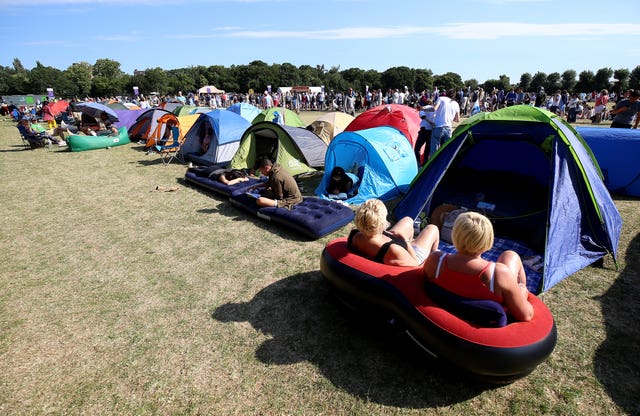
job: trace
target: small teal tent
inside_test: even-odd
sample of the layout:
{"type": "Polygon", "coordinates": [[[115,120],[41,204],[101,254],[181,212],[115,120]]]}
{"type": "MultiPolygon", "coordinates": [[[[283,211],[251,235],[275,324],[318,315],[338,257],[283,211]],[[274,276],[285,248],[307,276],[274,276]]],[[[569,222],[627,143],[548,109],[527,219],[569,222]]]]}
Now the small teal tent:
{"type": "Polygon", "coordinates": [[[406,191],[417,173],[417,166],[414,153],[410,143],[400,131],[392,127],[382,126],[363,130],[339,133],[329,144],[325,158],[325,171],[322,179],[315,192],[318,196],[327,198],[326,191],[334,167],[341,166],[346,172],[358,176],[358,181],[353,181],[358,193],[350,196],[345,202],[352,204],[360,204],[371,198],[377,198],[383,200],[389,200],[399,196],[406,191]]]}
{"type": "Polygon", "coordinates": [[[536,293],[545,291],[568,276],[608,254],[615,259],[622,225],[621,217],[603,182],[598,164],[590,150],[578,133],[560,117],[548,111],[525,105],[516,105],[492,112],[480,113],[465,120],[457,127],[452,136],[424,166],[401,201],[396,206],[394,211],[396,218],[425,216],[429,218],[434,209],[443,204],[461,206],[484,213],[492,221],[496,237],[520,243],[540,254],[543,259],[543,270],[538,282],[527,282],[527,286],[535,288],[536,293]]]}
{"type": "Polygon", "coordinates": [[[227,165],[238,149],[241,138],[243,134],[252,124],[236,113],[222,109],[217,109],[209,112],[200,114],[197,119],[186,134],[181,150],[181,152],[185,159],[202,165],[227,165]],[[203,152],[203,140],[210,127],[213,131],[209,146],[206,152],[203,152]]]}
{"type": "Polygon", "coordinates": [[[231,111],[241,116],[247,120],[247,121],[252,122],[257,115],[261,114],[261,109],[253,105],[248,103],[240,102],[241,103],[236,103],[227,108],[228,111],[231,111]]]}

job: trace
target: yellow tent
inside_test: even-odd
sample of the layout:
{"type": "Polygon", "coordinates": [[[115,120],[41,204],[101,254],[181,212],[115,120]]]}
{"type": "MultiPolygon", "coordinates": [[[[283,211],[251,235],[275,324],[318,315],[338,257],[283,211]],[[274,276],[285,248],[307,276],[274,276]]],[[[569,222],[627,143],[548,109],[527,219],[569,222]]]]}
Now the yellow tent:
{"type": "Polygon", "coordinates": [[[336,135],[340,133],[350,124],[354,117],[348,114],[341,112],[328,112],[311,123],[312,130],[317,136],[321,137],[324,142],[328,144],[336,135]]]}
{"type": "Polygon", "coordinates": [[[195,122],[199,116],[201,114],[190,114],[188,115],[179,116],[176,118],[178,118],[180,125],[181,136],[184,137],[188,131],[195,122]]]}

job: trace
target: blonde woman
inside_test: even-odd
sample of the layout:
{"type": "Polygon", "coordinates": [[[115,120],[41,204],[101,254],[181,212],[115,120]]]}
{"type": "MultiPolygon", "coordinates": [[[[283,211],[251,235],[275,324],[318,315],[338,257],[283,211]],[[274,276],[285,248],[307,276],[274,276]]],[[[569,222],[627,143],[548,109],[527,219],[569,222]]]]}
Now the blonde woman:
{"type": "Polygon", "coordinates": [[[456,251],[453,255],[438,251],[432,252],[424,263],[424,271],[427,278],[448,291],[467,298],[494,300],[504,305],[513,318],[519,321],[530,321],[534,313],[533,308],[527,299],[526,275],[519,255],[511,250],[504,251],[495,263],[482,259],[481,254],[493,247],[494,237],[492,225],[486,217],[476,212],[466,212],[459,215],[453,225],[452,238],[456,251]]]}
{"type": "Polygon", "coordinates": [[[437,227],[430,225],[423,229],[417,237],[413,239],[413,220],[409,217],[403,218],[392,227],[388,229],[389,224],[387,220],[388,212],[383,202],[377,199],[371,199],[364,202],[357,210],[354,221],[357,228],[351,231],[348,240],[348,247],[358,253],[377,262],[394,266],[420,266],[431,252],[437,249],[439,242],[439,235],[437,227]]]}

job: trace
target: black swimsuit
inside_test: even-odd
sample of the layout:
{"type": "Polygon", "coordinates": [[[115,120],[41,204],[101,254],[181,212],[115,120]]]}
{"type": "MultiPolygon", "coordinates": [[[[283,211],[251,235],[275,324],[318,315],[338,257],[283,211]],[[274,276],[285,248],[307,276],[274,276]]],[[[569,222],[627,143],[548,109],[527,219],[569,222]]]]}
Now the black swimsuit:
{"type": "MultiPolygon", "coordinates": [[[[394,244],[400,245],[402,247],[407,251],[407,244],[405,240],[401,239],[394,235],[384,230],[382,234],[392,239],[391,240],[383,244],[373,260],[380,263],[384,264],[384,258],[391,245],[394,244]]],[[[354,229],[350,233],[347,243],[348,248],[356,251],[352,245],[352,241],[354,237],[360,230],[354,229]]]]}

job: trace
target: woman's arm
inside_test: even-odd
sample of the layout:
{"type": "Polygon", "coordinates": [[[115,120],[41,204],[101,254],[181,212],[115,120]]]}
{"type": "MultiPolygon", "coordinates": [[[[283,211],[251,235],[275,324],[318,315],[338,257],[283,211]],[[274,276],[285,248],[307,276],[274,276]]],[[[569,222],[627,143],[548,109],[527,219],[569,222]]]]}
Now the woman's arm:
{"type": "Polygon", "coordinates": [[[436,278],[437,265],[441,256],[443,255],[443,252],[438,250],[431,252],[425,261],[423,267],[423,271],[428,280],[432,280],[436,278]]]}
{"type": "Polygon", "coordinates": [[[222,174],[220,178],[222,182],[230,186],[242,182],[250,180],[247,178],[241,178],[243,177],[233,179],[231,180],[227,180],[225,176],[223,175],[222,174]],[[223,179],[224,177],[224,181],[223,179]]]}
{"type": "Polygon", "coordinates": [[[501,263],[495,263],[495,278],[496,294],[501,295],[503,299],[503,304],[514,318],[519,321],[529,321],[533,318],[534,312],[533,307],[528,300],[528,291],[524,283],[519,284],[516,277],[507,266],[501,263]]]}
{"type": "Polygon", "coordinates": [[[384,257],[384,263],[390,265],[395,266],[414,267],[419,265],[412,247],[408,241],[406,250],[401,246],[397,244],[391,244],[387,252],[384,257]]]}

